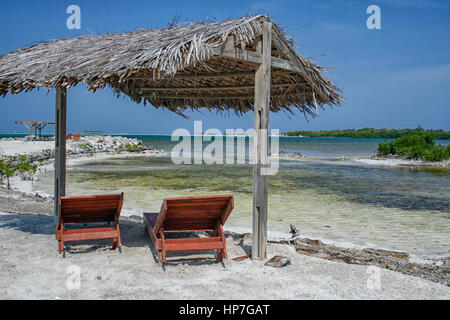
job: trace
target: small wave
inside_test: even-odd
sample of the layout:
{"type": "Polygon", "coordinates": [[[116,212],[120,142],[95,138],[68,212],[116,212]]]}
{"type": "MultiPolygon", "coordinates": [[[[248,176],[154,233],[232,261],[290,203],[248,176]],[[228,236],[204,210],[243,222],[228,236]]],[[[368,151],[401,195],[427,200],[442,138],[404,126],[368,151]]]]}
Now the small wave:
{"type": "Polygon", "coordinates": [[[379,159],[361,158],[353,159],[353,161],[370,165],[391,166],[435,166],[444,167],[450,165],[450,161],[436,162],[432,162],[420,160],[396,159],[379,159]]]}

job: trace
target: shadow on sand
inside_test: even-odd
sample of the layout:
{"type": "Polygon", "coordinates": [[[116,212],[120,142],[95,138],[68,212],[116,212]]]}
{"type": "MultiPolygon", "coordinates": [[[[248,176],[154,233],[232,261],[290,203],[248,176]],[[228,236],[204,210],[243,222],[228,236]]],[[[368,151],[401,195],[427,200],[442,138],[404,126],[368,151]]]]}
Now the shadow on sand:
{"type": "MultiPolygon", "coordinates": [[[[55,216],[27,214],[7,214],[5,215],[0,215],[0,229],[11,229],[26,233],[50,236],[54,238],[56,222],[55,216]]],[[[120,225],[122,244],[122,251],[125,255],[127,248],[149,248],[155,263],[158,263],[158,255],[156,250],[146,232],[143,222],[136,219],[121,218],[120,225]]],[[[196,252],[172,252],[167,254],[168,261],[162,267],[164,271],[166,266],[172,266],[180,264],[197,265],[207,265],[217,263],[215,251],[205,251],[200,253],[196,252]]],[[[80,241],[69,242],[65,244],[65,251],[71,255],[85,254],[95,252],[112,251],[112,239],[100,239],[102,240],[80,241]]],[[[81,226],[86,227],[97,227],[108,224],[92,224],[81,226]]],[[[57,250],[56,239],[55,242],[55,247],[48,250],[57,250]]],[[[67,228],[76,228],[81,225],[74,225],[67,228]]]]}

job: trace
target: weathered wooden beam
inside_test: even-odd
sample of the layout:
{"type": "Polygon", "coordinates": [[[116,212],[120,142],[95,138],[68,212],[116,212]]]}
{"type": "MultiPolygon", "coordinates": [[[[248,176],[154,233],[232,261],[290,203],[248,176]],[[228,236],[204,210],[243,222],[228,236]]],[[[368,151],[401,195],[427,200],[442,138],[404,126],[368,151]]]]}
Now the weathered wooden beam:
{"type": "MultiPolygon", "coordinates": [[[[189,99],[196,100],[194,99],[205,100],[220,100],[243,99],[253,99],[256,97],[253,95],[229,95],[221,96],[213,95],[215,96],[207,95],[153,95],[155,96],[149,95],[144,95],[150,99],[189,99]]],[[[282,97],[284,98],[289,97],[308,96],[312,96],[312,92],[306,92],[302,93],[291,93],[271,94],[271,97],[275,98],[276,97],[282,97]]]]}
{"type": "MultiPolygon", "coordinates": [[[[247,71],[243,72],[238,72],[216,73],[211,73],[205,74],[207,73],[193,74],[176,74],[175,76],[171,77],[162,78],[158,78],[155,80],[159,80],[182,79],[205,79],[222,78],[237,77],[254,76],[254,71],[247,71]]],[[[133,77],[133,76],[126,79],[135,80],[152,80],[153,82],[153,77],[154,76],[150,75],[147,77],[143,77],[141,76],[137,77],[133,77]]]]}
{"type": "MultiPolygon", "coordinates": [[[[181,87],[166,87],[168,88],[156,87],[153,88],[149,87],[144,87],[140,88],[141,90],[148,91],[178,91],[182,90],[203,91],[210,91],[233,90],[237,90],[254,89],[254,85],[244,85],[242,86],[234,86],[212,87],[199,87],[191,86],[185,87],[187,86],[181,87]]],[[[283,84],[272,84],[271,86],[276,88],[283,87],[293,87],[301,83],[285,83],[283,84]]],[[[307,83],[305,82],[301,82],[305,84],[307,83]]]]}
{"type": "MultiPolygon", "coordinates": [[[[239,49],[234,46],[234,41],[233,37],[229,37],[225,43],[220,47],[216,49],[215,54],[226,57],[245,61],[257,64],[261,64],[263,60],[261,53],[245,50],[239,49]]],[[[301,70],[290,61],[276,57],[271,57],[271,66],[277,68],[297,73],[301,73],[301,70]]]]}
{"type": "MultiPolygon", "coordinates": [[[[154,79],[152,75],[147,76],[149,77],[141,76],[131,76],[125,80],[145,80],[154,82],[158,82],[162,80],[169,80],[173,79],[177,80],[192,79],[214,79],[240,77],[254,77],[255,73],[255,69],[251,71],[234,72],[218,73],[208,73],[186,74],[177,74],[172,77],[168,77],[158,78],[154,79]]],[[[274,75],[284,74],[288,74],[292,71],[286,70],[275,70],[271,73],[274,75]]]]}
{"type": "MultiPolygon", "coordinates": [[[[216,49],[215,54],[220,55],[225,57],[238,59],[257,64],[261,64],[263,59],[261,55],[257,52],[254,52],[237,48],[234,45],[234,39],[231,35],[223,45],[216,49]]],[[[271,65],[272,67],[301,74],[303,77],[318,95],[323,97],[325,100],[329,100],[326,97],[310,77],[305,71],[299,68],[293,63],[289,60],[282,59],[277,57],[271,57],[271,65]]]]}
{"type": "Polygon", "coordinates": [[[302,73],[300,69],[291,62],[291,61],[283,59],[276,57],[272,57],[271,60],[271,66],[277,68],[298,73],[302,73]]]}
{"type": "Polygon", "coordinates": [[[225,57],[232,58],[249,62],[257,64],[261,64],[262,63],[262,59],[261,55],[257,53],[252,51],[244,50],[237,48],[231,48],[233,49],[228,49],[223,51],[220,55],[225,57]]]}
{"type": "Polygon", "coordinates": [[[270,94],[271,80],[271,69],[272,23],[268,22],[264,22],[262,40],[258,42],[257,49],[261,55],[261,63],[255,75],[254,126],[255,132],[253,152],[254,150],[253,181],[253,209],[252,232],[252,259],[261,260],[266,258],[267,254],[267,225],[268,203],[268,177],[265,173],[263,168],[267,166],[269,137],[268,133],[269,127],[270,94]]]}
{"type": "Polygon", "coordinates": [[[56,124],[55,137],[55,161],[54,184],[54,195],[55,199],[54,206],[54,215],[58,216],[59,205],[58,200],[58,195],[65,196],[66,176],[66,117],[67,111],[66,88],[60,87],[56,87],[56,109],[55,120],[56,124]]]}

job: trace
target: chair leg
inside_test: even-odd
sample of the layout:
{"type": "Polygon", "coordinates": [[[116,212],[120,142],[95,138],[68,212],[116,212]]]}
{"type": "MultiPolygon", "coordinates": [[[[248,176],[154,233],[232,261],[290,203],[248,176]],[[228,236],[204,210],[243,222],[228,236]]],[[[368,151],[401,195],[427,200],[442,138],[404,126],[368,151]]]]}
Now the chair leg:
{"type": "Polygon", "coordinates": [[[220,224],[218,230],[219,228],[219,234],[222,240],[223,244],[223,249],[220,250],[221,254],[220,255],[221,260],[219,261],[222,262],[223,260],[223,258],[227,258],[226,242],[226,238],[223,231],[223,227],[222,224],[220,224]]]}
{"type": "Polygon", "coordinates": [[[118,224],[116,225],[117,233],[117,238],[116,236],[113,240],[112,249],[115,250],[119,245],[119,249],[121,252],[121,246],[122,246],[120,234],[120,229],[118,224]]]}
{"type": "Polygon", "coordinates": [[[161,252],[162,264],[166,263],[166,257],[165,242],[165,238],[163,230],[160,231],[161,241],[161,252]]]}
{"type": "Polygon", "coordinates": [[[122,245],[120,231],[119,225],[117,225],[118,239],[118,245],[121,250],[122,245]]]}
{"type": "Polygon", "coordinates": [[[112,249],[113,250],[115,250],[117,248],[118,238],[116,237],[117,238],[113,238],[112,249]]]}
{"type": "Polygon", "coordinates": [[[158,262],[161,263],[162,263],[162,251],[160,250],[158,250],[158,262]]]}
{"type": "Polygon", "coordinates": [[[219,249],[217,251],[217,260],[218,262],[222,262],[224,257],[224,254],[223,250],[219,249]]]}
{"type": "Polygon", "coordinates": [[[61,238],[59,241],[58,239],[58,249],[60,255],[63,251],[64,249],[64,242],[61,238]]]}

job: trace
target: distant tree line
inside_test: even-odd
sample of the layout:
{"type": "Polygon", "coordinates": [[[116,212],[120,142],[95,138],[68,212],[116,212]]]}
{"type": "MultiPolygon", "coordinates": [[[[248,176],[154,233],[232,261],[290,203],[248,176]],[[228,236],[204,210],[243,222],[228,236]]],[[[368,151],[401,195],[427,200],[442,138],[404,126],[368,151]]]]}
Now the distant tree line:
{"type": "Polygon", "coordinates": [[[283,132],[287,136],[298,136],[300,135],[306,137],[334,137],[357,138],[371,138],[390,139],[394,139],[409,135],[415,133],[417,129],[419,129],[433,134],[436,139],[441,140],[450,140],[450,131],[445,131],[441,129],[435,130],[426,130],[419,127],[415,129],[376,129],[372,128],[354,129],[334,130],[312,131],[297,131],[283,132]]]}

